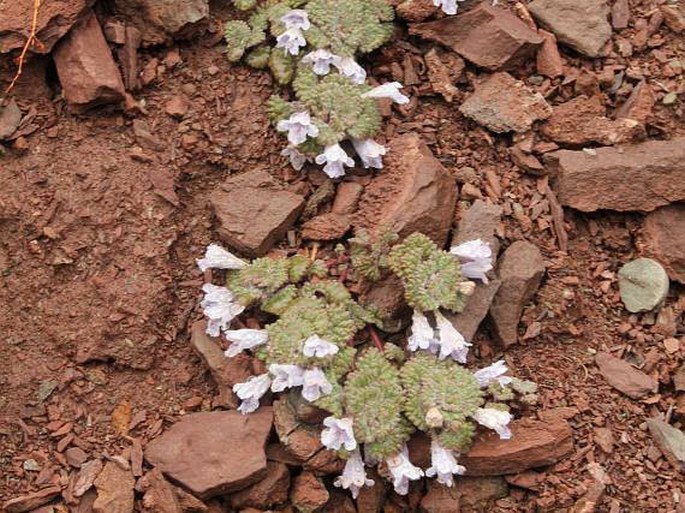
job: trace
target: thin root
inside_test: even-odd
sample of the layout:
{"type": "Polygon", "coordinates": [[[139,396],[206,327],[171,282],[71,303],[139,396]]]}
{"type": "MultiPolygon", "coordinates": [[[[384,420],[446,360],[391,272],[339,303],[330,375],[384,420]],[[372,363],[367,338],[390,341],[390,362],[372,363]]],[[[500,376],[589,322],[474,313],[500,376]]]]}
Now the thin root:
{"type": "Polygon", "coordinates": [[[39,10],[41,4],[41,0],[34,0],[32,21],[30,33],[17,60],[17,70],[13,79],[5,91],[5,93],[9,93],[14,87],[21,76],[23,71],[23,67],[26,56],[31,45],[35,43],[36,46],[41,46],[40,42],[36,37],[37,26],[39,10]]]}

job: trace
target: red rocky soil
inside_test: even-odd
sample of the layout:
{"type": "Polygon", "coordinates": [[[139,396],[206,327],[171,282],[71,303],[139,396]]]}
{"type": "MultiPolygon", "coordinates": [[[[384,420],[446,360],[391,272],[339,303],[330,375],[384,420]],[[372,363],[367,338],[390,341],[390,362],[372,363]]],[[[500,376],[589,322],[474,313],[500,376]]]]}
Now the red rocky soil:
{"type": "MultiPolygon", "coordinates": [[[[0,465],[0,502],[8,512],[261,511],[269,508],[335,511],[410,511],[685,512],[684,455],[668,441],[685,423],[685,325],[685,289],[674,280],[667,301],[657,313],[628,314],[618,294],[617,272],[622,264],[643,254],[661,261],[674,279],[683,281],[683,238],[682,203],[646,216],[656,206],[685,199],[655,192],[660,200],[621,209],[620,200],[629,185],[615,169],[601,169],[577,207],[557,192],[554,149],[574,150],[570,162],[593,155],[598,144],[617,142],[613,110],[629,101],[620,117],[642,123],[637,139],[672,141],[685,137],[685,36],[682,9],[659,1],[617,0],[612,6],[611,40],[593,60],[550,39],[554,20],[545,21],[542,38],[488,19],[488,38],[509,37],[526,49],[524,53],[492,56],[462,55],[495,71],[502,62],[507,72],[554,108],[581,95],[595,100],[593,129],[609,131],[582,143],[584,122],[565,121],[545,130],[547,114],[531,116],[509,91],[500,91],[504,114],[526,119],[517,135],[492,133],[458,109],[483,82],[487,71],[462,60],[421,31],[399,29],[395,40],[365,62],[376,79],[402,81],[413,100],[406,106],[386,112],[384,140],[415,133],[461,189],[453,214],[455,227],[476,200],[500,206],[483,237],[498,237],[503,249],[524,240],[540,249],[546,271],[537,293],[506,288],[519,302],[497,319],[486,318],[474,338],[473,366],[483,366],[503,354],[515,375],[539,383],[539,405],[525,412],[516,429],[538,429],[521,436],[514,463],[534,462],[535,470],[514,466],[506,478],[465,477],[453,491],[420,483],[404,498],[375,485],[355,502],[319,475],[339,472],[339,465],[316,446],[317,434],[296,424],[287,429],[285,449],[272,434],[266,453],[252,439],[238,452],[252,463],[237,487],[211,482],[181,489],[152,468],[168,434],[183,431],[179,419],[194,412],[235,406],[226,388],[237,374],[251,372],[249,360],[240,368],[207,370],[212,348],[190,340],[204,278],[194,262],[227,228],[210,200],[229,176],[250,171],[271,174],[279,190],[307,201],[279,214],[280,224],[246,247],[281,255],[315,243],[302,240],[302,224],[336,206],[331,227],[340,235],[354,218],[359,187],[375,180],[359,169],[335,186],[319,171],[295,173],[279,154],[284,141],[268,126],[263,103],[275,89],[268,74],[229,64],[222,53],[221,24],[233,15],[218,1],[190,40],[173,43],[157,25],[146,34],[149,43],[168,43],[135,51],[141,35],[114,23],[103,1],[95,7],[129,91],[125,113],[113,104],[79,115],[83,102],[113,99],[95,83],[71,110],[60,95],[51,55],[32,57],[14,93],[21,121],[0,117],[5,156],[0,155],[0,465]],[[664,414],[669,426],[650,419],[664,414]],[[533,54],[543,39],[545,54],[533,54]]],[[[370,217],[382,217],[395,199],[394,183],[383,189],[382,178],[374,186],[370,217]]],[[[656,191],[681,191],[685,173],[681,162],[676,174],[654,172],[657,183],[635,184],[656,191]]],[[[18,47],[24,40],[11,35],[26,13],[12,13],[10,31],[3,34],[5,4],[0,1],[0,53],[18,47]]],[[[65,31],[48,16],[54,8],[47,5],[42,37],[48,53],[65,31]]],[[[224,456],[206,451],[183,454],[200,475],[224,456]]],[[[434,10],[417,0],[402,2],[408,20],[421,21],[434,10]]],[[[472,452],[478,467],[502,455],[485,442],[472,452]]],[[[65,2],[65,23],[73,23],[92,2],[65,2]]],[[[15,71],[8,54],[0,54],[0,85],[5,87],[15,71]]],[[[528,26],[535,23],[525,7],[508,5],[528,26]]],[[[318,223],[306,238],[326,240],[325,224],[318,223]]],[[[559,33],[579,49],[566,21],[559,33]]],[[[485,316],[493,295],[486,293],[480,318],[485,316]]],[[[192,2],[181,2],[194,17],[192,2]]],[[[527,274],[539,280],[541,268],[527,274]]]]}

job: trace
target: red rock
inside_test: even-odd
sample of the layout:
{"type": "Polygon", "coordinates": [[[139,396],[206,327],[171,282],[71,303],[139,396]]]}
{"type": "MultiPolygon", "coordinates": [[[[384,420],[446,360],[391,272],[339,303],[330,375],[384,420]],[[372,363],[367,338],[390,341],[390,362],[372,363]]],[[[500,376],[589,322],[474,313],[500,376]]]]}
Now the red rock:
{"type": "Polygon", "coordinates": [[[658,209],[646,216],[643,227],[641,241],[644,246],[644,253],[658,261],[664,266],[671,279],[678,281],[685,284],[685,204],[673,204],[658,209]]]}
{"type": "Polygon", "coordinates": [[[615,118],[626,118],[636,120],[643,124],[647,121],[652,112],[652,108],[656,102],[656,97],[651,87],[647,82],[643,80],[633,88],[633,90],[627,100],[615,111],[615,118]]]}
{"type": "Polygon", "coordinates": [[[550,465],[559,461],[573,452],[572,430],[566,421],[560,420],[549,422],[544,422],[527,419],[512,421],[510,426],[512,430],[512,438],[508,440],[501,440],[496,433],[488,432],[477,436],[470,451],[459,459],[459,463],[466,466],[468,476],[489,476],[511,474],[516,474],[526,470],[550,465]]]}
{"type": "Polygon", "coordinates": [[[610,145],[629,142],[642,139],[646,136],[644,128],[639,122],[633,119],[623,119],[611,120],[605,116],[606,112],[599,96],[589,97],[582,95],[554,107],[553,115],[542,125],[542,133],[550,139],[558,143],[576,146],[581,146],[595,143],[610,145]]]}
{"type": "Polygon", "coordinates": [[[66,450],[65,455],[67,461],[69,465],[76,468],[80,468],[83,463],[87,460],[88,456],[80,447],[72,447],[66,450]]]}
{"type": "Polygon", "coordinates": [[[357,509],[355,506],[349,493],[341,490],[334,489],[330,493],[330,498],[324,509],[327,513],[357,513],[357,509]]]}
{"type": "Polygon", "coordinates": [[[179,119],[183,118],[187,112],[189,108],[188,102],[181,96],[178,95],[174,95],[167,101],[164,108],[166,113],[170,116],[179,119]]]}
{"type": "Polygon", "coordinates": [[[229,499],[231,506],[236,509],[241,509],[247,507],[252,507],[265,510],[287,502],[290,485],[290,474],[286,464],[275,462],[268,462],[267,467],[266,476],[260,481],[252,485],[245,489],[231,495],[229,499]]]}
{"type": "Polygon", "coordinates": [[[244,488],[262,479],[266,472],[267,465],[264,447],[273,423],[273,413],[271,407],[262,407],[254,413],[245,416],[235,411],[221,411],[194,413],[182,418],[162,435],[149,443],[144,451],[147,462],[159,468],[166,477],[182,485],[198,497],[205,499],[244,488]]]}
{"type": "Polygon", "coordinates": [[[426,513],[452,513],[458,511],[464,511],[471,507],[477,511],[488,511],[492,509],[494,500],[505,497],[508,493],[507,483],[500,477],[457,477],[453,487],[447,487],[434,481],[429,481],[428,491],[421,501],[419,510],[426,513]]]}
{"type": "Polygon", "coordinates": [[[107,41],[119,45],[123,45],[126,41],[126,24],[120,20],[111,19],[106,21],[102,27],[105,37],[107,41]]]}
{"type": "Polygon", "coordinates": [[[97,497],[93,505],[93,513],[133,513],[134,509],[134,490],[135,480],[130,470],[125,470],[116,461],[110,461],[105,464],[103,469],[94,482],[97,493],[97,497]]]}
{"type": "Polygon", "coordinates": [[[379,513],[382,509],[385,502],[387,492],[386,489],[386,481],[378,475],[375,469],[367,469],[367,477],[374,481],[374,485],[362,487],[359,491],[359,494],[355,501],[357,509],[360,513],[379,513]]]}
{"type": "Polygon", "coordinates": [[[508,247],[501,258],[498,268],[498,272],[501,285],[492,302],[490,313],[496,334],[506,348],[518,341],[518,324],[524,308],[531,299],[537,290],[545,273],[545,263],[539,249],[533,244],[526,241],[517,241],[508,247]]]}
{"type": "Polygon", "coordinates": [[[424,59],[427,71],[429,81],[434,93],[440,94],[450,104],[454,99],[460,95],[460,91],[455,85],[463,73],[465,66],[464,60],[455,53],[443,51],[437,48],[433,48],[424,55],[424,59]]]}
{"type": "Polygon", "coordinates": [[[208,513],[208,507],[193,495],[178,487],[173,486],[173,490],[176,497],[183,512],[184,513],[208,513]]]}
{"type": "Polygon", "coordinates": [[[656,418],[647,419],[647,424],[650,432],[660,449],[666,458],[677,471],[681,472],[685,471],[685,433],[681,430],[672,426],[661,420],[656,418]]]}
{"type": "Polygon", "coordinates": [[[616,0],[611,8],[611,23],[613,28],[618,30],[627,28],[630,18],[630,6],[628,0],[616,0]]]}
{"type": "Polygon", "coordinates": [[[438,20],[420,24],[411,25],[409,29],[410,34],[443,44],[478,66],[491,70],[510,69],[517,67],[528,59],[543,42],[542,38],[522,21],[510,12],[484,3],[460,16],[451,16],[438,20]]]}
{"type": "Polygon", "coordinates": [[[682,8],[675,5],[660,5],[660,11],[666,24],[670,30],[678,34],[682,33],[685,29],[685,13],[682,8]]]}
{"type": "Polygon", "coordinates": [[[404,298],[404,288],[400,279],[393,274],[383,278],[378,281],[372,282],[362,292],[360,299],[361,304],[367,307],[377,308],[383,322],[383,330],[392,333],[397,332],[405,324],[406,314],[410,314],[410,308],[407,304],[404,298]]]}
{"type": "Polygon", "coordinates": [[[639,399],[657,390],[658,384],[655,380],[643,372],[637,369],[624,360],[615,357],[608,353],[600,352],[595,356],[595,361],[601,374],[610,385],[631,398],[639,399]]]}
{"type": "Polygon", "coordinates": [[[545,479],[546,475],[542,473],[531,470],[514,475],[509,475],[505,476],[505,479],[508,484],[521,488],[534,491],[539,491],[540,486],[545,479]]]}
{"type": "Polygon", "coordinates": [[[556,38],[553,34],[540,28],[538,34],[543,38],[543,43],[536,53],[536,64],[537,72],[542,75],[553,78],[563,75],[564,71],[563,66],[563,60],[558,49],[556,38]]]}
{"type": "Polygon", "coordinates": [[[399,18],[410,22],[416,22],[423,21],[429,18],[437,12],[438,12],[439,8],[435,6],[432,0],[402,0],[396,7],[396,13],[399,18]]]}
{"type": "Polygon", "coordinates": [[[554,185],[560,204],[586,212],[604,209],[623,211],[650,211],[672,202],[685,200],[685,180],[681,179],[685,171],[685,137],[668,141],[650,141],[635,145],[615,148],[600,148],[589,152],[562,150],[545,154],[545,162],[556,175],[554,185]]]}
{"type": "Polygon", "coordinates": [[[602,427],[595,427],[594,430],[594,439],[595,443],[599,446],[604,453],[608,454],[612,454],[615,441],[611,429],[602,427]]]}
{"type": "Polygon", "coordinates": [[[552,114],[552,110],[541,94],[533,91],[507,73],[499,72],[490,76],[475,86],[475,90],[462,104],[459,109],[461,113],[496,133],[503,133],[512,131],[519,132],[528,131],[536,120],[546,119],[552,114]],[[507,91],[506,95],[501,91],[507,91]]]}
{"type": "Polygon", "coordinates": [[[302,227],[302,237],[307,240],[315,240],[322,241],[335,240],[343,237],[346,232],[350,229],[351,224],[348,216],[331,212],[319,215],[305,222],[302,227]]]}
{"type": "Polygon", "coordinates": [[[488,284],[478,284],[469,299],[466,306],[463,311],[455,314],[450,312],[445,312],[444,314],[467,341],[472,341],[480,325],[490,309],[492,303],[501,285],[501,280],[490,280],[488,284]]]}
{"type": "Polygon", "coordinates": [[[53,54],[56,67],[66,100],[74,110],[82,110],[98,105],[110,103],[120,103],[124,98],[124,86],[119,72],[95,15],[91,13],[86,19],[74,26],[70,33],[59,43],[53,54]]]}
{"type": "Polygon", "coordinates": [[[311,458],[323,448],[320,440],[321,428],[305,425],[301,423],[296,419],[293,409],[288,403],[287,397],[282,397],[273,402],[274,418],[274,425],[280,441],[289,453],[290,453],[298,460],[304,463],[311,458]]]}
{"type": "Polygon", "coordinates": [[[24,513],[35,509],[51,501],[60,494],[60,488],[55,486],[51,486],[41,490],[6,501],[3,505],[3,510],[7,513],[24,513]]]}
{"type": "Polygon", "coordinates": [[[403,238],[414,232],[424,233],[440,246],[445,244],[452,222],[457,193],[455,181],[416,134],[406,134],[395,138],[389,144],[386,168],[365,189],[358,211],[353,217],[353,225],[358,229],[365,229],[373,234],[382,226],[395,230],[403,238]]]}
{"type": "Polygon", "coordinates": [[[514,146],[510,148],[509,152],[512,162],[523,171],[535,176],[543,176],[547,174],[547,171],[538,158],[533,155],[526,153],[517,146],[514,146]]]}
{"type": "Polygon", "coordinates": [[[250,257],[261,256],[271,249],[286,233],[293,225],[303,208],[305,202],[303,197],[286,190],[281,186],[264,170],[254,170],[227,179],[222,186],[210,195],[210,201],[219,222],[218,231],[220,237],[231,249],[250,257]]]}
{"type": "Polygon", "coordinates": [[[94,459],[89,462],[82,464],[76,479],[73,492],[74,497],[81,497],[91,488],[97,476],[99,475],[103,468],[103,462],[99,459],[94,459]]]}
{"type": "Polygon", "coordinates": [[[329,494],[323,482],[311,472],[304,471],[294,479],[292,490],[290,495],[290,499],[294,507],[299,511],[303,513],[312,513],[323,507],[329,500],[329,494]]]}
{"type": "Polygon", "coordinates": [[[135,91],[139,89],[141,84],[139,75],[138,56],[137,52],[142,42],[142,37],[140,31],[135,27],[129,24],[125,28],[124,46],[116,51],[121,65],[125,88],[130,91],[135,91]]]}
{"type": "Polygon", "coordinates": [[[338,185],[336,194],[331,211],[336,214],[345,215],[353,214],[357,209],[359,202],[365,188],[360,184],[356,182],[342,182],[338,185]]]}
{"type": "Polygon", "coordinates": [[[160,470],[157,467],[146,474],[143,478],[146,482],[147,487],[142,502],[146,512],[157,513],[183,513],[183,510],[173,488],[164,478],[160,470]]]}

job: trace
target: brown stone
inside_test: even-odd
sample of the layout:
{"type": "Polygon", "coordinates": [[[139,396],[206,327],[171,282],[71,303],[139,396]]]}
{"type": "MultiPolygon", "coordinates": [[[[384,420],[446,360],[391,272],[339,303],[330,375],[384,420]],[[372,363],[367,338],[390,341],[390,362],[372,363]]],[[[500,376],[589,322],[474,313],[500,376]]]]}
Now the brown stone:
{"type": "Polygon", "coordinates": [[[187,100],[181,96],[177,95],[174,95],[167,101],[164,108],[166,113],[170,116],[174,118],[181,119],[185,116],[188,111],[189,107],[187,100]]]}
{"type": "Polygon", "coordinates": [[[505,497],[508,493],[508,487],[506,481],[501,477],[456,477],[453,487],[448,487],[431,480],[428,485],[428,491],[421,501],[419,511],[427,513],[451,513],[473,509],[477,511],[489,511],[493,506],[494,500],[505,497]]]}
{"type": "Polygon", "coordinates": [[[94,482],[97,493],[97,498],[93,505],[93,513],[133,513],[134,509],[134,489],[135,481],[130,469],[124,469],[115,461],[110,461],[105,464],[103,469],[94,482]]]}
{"type": "Polygon", "coordinates": [[[349,493],[345,491],[335,489],[330,491],[330,498],[324,509],[325,513],[357,513],[357,510],[349,493]]]}
{"type": "Polygon", "coordinates": [[[630,6],[628,0],[616,0],[611,8],[611,23],[613,28],[619,30],[627,28],[630,18],[630,6]]]}
{"type": "Polygon", "coordinates": [[[500,72],[492,75],[476,85],[474,91],[462,104],[459,109],[461,113],[496,133],[515,132],[524,132],[529,130],[535,121],[545,119],[552,115],[552,109],[541,94],[531,90],[522,82],[514,78],[506,72],[500,72]],[[506,95],[501,91],[507,91],[506,95]]]}
{"type": "Polygon", "coordinates": [[[478,284],[470,297],[463,311],[455,314],[450,312],[444,314],[467,341],[472,341],[481,323],[490,309],[492,302],[498,291],[501,285],[501,281],[497,280],[490,280],[488,284],[478,284]]]}
{"type": "Polygon", "coordinates": [[[290,499],[294,507],[301,513],[312,513],[316,511],[327,503],[329,499],[329,494],[323,482],[311,472],[304,471],[294,479],[292,490],[290,494],[290,499]]]}
{"type": "Polygon", "coordinates": [[[139,89],[141,84],[139,75],[138,56],[137,52],[142,42],[142,37],[140,31],[135,27],[131,25],[126,25],[125,30],[124,44],[122,48],[118,49],[117,53],[122,70],[123,80],[126,89],[130,91],[135,91],[139,89]]]}
{"type": "Polygon", "coordinates": [[[173,486],[173,490],[182,509],[183,513],[208,513],[208,508],[206,504],[191,494],[179,487],[173,486]]]}
{"type": "Polygon", "coordinates": [[[636,120],[644,124],[651,115],[653,106],[656,102],[656,97],[653,90],[649,84],[643,80],[633,88],[633,90],[628,98],[615,112],[615,118],[626,118],[636,120]]]}
{"type": "Polygon", "coordinates": [[[539,35],[513,14],[505,10],[484,3],[470,11],[458,16],[449,16],[442,19],[420,24],[411,25],[409,30],[411,35],[418,35],[426,39],[445,45],[476,65],[490,70],[511,69],[517,67],[531,57],[543,41],[539,35]]]}
{"type": "Polygon", "coordinates": [[[550,139],[558,143],[575,146],[581,146],[596,143],[609,145],[629,142],[645,138],[645,128],[635,119],[620,119],[612,120],[606,117],[606,112],[599,96],[589,97],[582,95],[554,107],[553,115],[542,125],[542,133],[550,139]]]}
{"type": "Polygon", "coordinates": [[[667,204],[685,199],[685,180],[681,179],[685,171],[685,137],[668,141],[648,141],[636,145],[613,148],[600,148],[589,152],[562,150],[545,154],[545,162],[556,175],[555,188],[560,204],[588,212],[603,209],[623,211],[650,211],[667,204]]]}
{"type": "Polygon", "coordinates": [[[144,477],[147,487],[142,501],[146,511],[153,513],[183,513],[183,510],[172,486],[167,482],[159,469],[155,468],[146,474],[144,477]]]}
{"type": "Polygon", "coordinates": [[[647,420],[647,425],[652,436],[666,458],[677,471],[681,472],[685,471],[685,433],[679,429],[671,426],[660,419],[653,418],[647,420]]]}
{"type": "Polygon", "coordinates": [[[545,473],[537,472],[532,470],[528,470],[518,474],[505,476],[505,479],[508,484],[521,488],[534,491],[539,491],[541,487],[540,485],[544,482],[546,476],[545,473]]]}
{"type": "Polygon", "coordinates": [[[65,455],[68,464],[73,467],[80,468],[83,463],[87,460],[88,456],[86,452],[79,447],[72,447],[66,450],[65,455]]]}
{"type": "Polygon", "coordinates": [[[357,509],[361,513],[379,513],[382,509],[386,499],[386,481],[380,477],[375,469],[368,468],[367,471],[367,477],[375,482],[370,486],[364,486],[359,490],[359,494],[355,500],[357,509]]]}
{"type": "Polygon", "coordinates": [[[0,102],[0,140],[4,140],[10,138],[20,125],[22,117],[22,113],[14,98],[10,98],[6,103],[0,102]]]}
{"type": "Polygon", "coordinates": [[[536,156],[526,153],[518,146],[514,146],[509,149],[509,154],[513,163],[525,172],[535,176],[543,176],[547,174],[547,170],[536,156]]]}
{"type": "Polygon", "coordinates": [[[495,260],[499,251],[500,245],[499,239],[496,235],[500,229],[502,211],[502,207],[484,200],[476,200],[468,209],[458,223],[455,236],[452,238],[451,246],[455,246],[476,239],[480,239],[489,244],[495,260]]]}
{"type": "Polygon", "coordinates": [[[439,8],[435,6],[432,0],[402,0],[396,7],[396,13],[399,18],[409,22],[418,22],[426,20],[437,12],[438,12],[439,8]]]}
{"type": "Polygon", "coordinates": [[[304,197],[285,190],[265,170],[253,170],[227,179],[221,187],[210,195],[210,201],[217,217],[219,225],[217,230],[222,240],[232,249],[249,257],[262,256],[281,240],[292,226],[304,207],[304,197]]]}
{"type": "Polygon", "coordinates": [[[492,302],[490,312],[495,332],[505,347],[518,342],[518,324],[524,308],[531,299],[537,290],[545,273],[545,263],[539,249],[533,244],[526,241],[516,241],[505,250],[498,267],[498,273],[501,284],[492,302]]]}
{"type": "Polygon", "coordinates": [[[51,486],[41,490],[6,501],[3,505],[3,510],[7,513],[25,513],[40,507],[58,497],[61,491],[59,487],[51,486]]]}
{"type": "Polygon", "coordinates": [[[637,369],[624,360],[617,358],[608,353],[600,352],[595,356],[595,361],[601,374],[610,385],[631,398],[635,399],[639,399],[655,391],[659,384],[652,378],[643,372],[637,369]]]}
{"type": "Polygon", "coordinates": [[[76,479],[73,491],[74,497],[81,497],[91,488],[97,476],[99,475],[103,468],[103,462],[99,459],[95,459],[83,464],[82,464],[76,479]]]}
{"type": "Polygon", "coordinates": [[[360,296],[360,303],[368,308],[370,306],[378,310],[383,322],[383,330],[392,333],[399,331],[405,324],[406,316],[410,313],[410,308],[404,298],[404,288],[400,279],[396,275],[392,274],[377,281],[370,283],[360,296]]]}
{"type": "Polygon", "coordinates": [[[353,225],[358,229],[364,229],[373,235],[384,226],[395,231],[403,238],[415,232],[424,233],[440,246],[445,244],[452,222],[457,193],[455,181],[416,134],[410,133],[395,138],[390,142],[384,172],[378,175],[365,189],[358,211],[353,218],[353,225]]]}
{"type": "Polygon", "coordinates": [[[120,103],[124,98],[124,86],[119,71],[108,46],[96,17],[91,13],[87,18],[75,25],[71,31],[57,46],[53,55],[56,67],[66,100],[74,110],[83,110],[98,105],[110,103],[120,103]]]}
{"type": "Polygon", "coordinates": [[[441,95],[450,104],[455,98],[461,94],[455,84],[462,75],[465,67],[465,63],[463,59],[455,53],[443,51],[437,48],[433,48],[423,56],[426,65],[429,82],[434,92],[441,95]]]}
{"type": "Polygon", "coordinates": [[[331,211],[334,213],[342,215],[349,215],[354,213],[357,209],[364,190],[364,186],[356,182],[341,182],[337,188],[336,194],[331,211]]]}
{"type": "Polygon", "coordinates": [[[268,462],[266,474],[262,480],[252,485],[245,489],[231,495],[229,499],[231,506],[236,509],[241,509],[247,507],[252,507],[265,510],[284,503],[288,500],[288,495],[290,484],[290,474],[286,465],[278,462],[268,462]]]}
{"type": "Polygon", "coordinates": [[[646,216],[641,234],[641,241],[644,246],[644,253],[653,258],[663,265],[670,278],[685,284],[685,204],[676,203],[656,210],[646,216]]]}
{"type": "Polygon", "coordinates": [[[293,455],[296,459],[304,463],[322,450],[323,446],[320,439],[321,432],[321,428],[317,426],[310,426],[299,422],[295,416],[294,411],[286,397],[282,397],[273,402],[274,418],[274,425],[279,439],[288,452],[293,455]]]}
{"type": "Polygon", "coordinates": [[[608,454],[612,454],[615,441],[611,429],[602,427],[595,427],[594,430],[594,441],[600,448],[604,453],[608,454]]]}
{"type": "Polygon", "coordinates": [[[670,30],[678,34],[682,33],[685,29],[685,13],[682,8],[675,5],[661,5],[660,10],[663,17],[664,21],[670,30]]]}
{"type": "Polygon", "coordinates": [[[543,43],[537,51],[536,56],[536,68],[538,73],[551,78],[556,78],[564,74],[563,61],[558,49],[556,37],[551,33],[543,29],[539,29],[538,34],[543,38],[543,43]]]}
{"type": "Polygon", "coordinates": [[[343,237],[346,232],[350,229],[351,225],[350,220],[348,216],[331,212],[319,215],[305,222],[302,227],[302,237],[307,240],[317,240],[322,241],[335,240],[343,237]]]}
{"type": "Polygon", "coordinates": [[[459,463],[466,466],[468,476],[489,476],[511,474],[516,474],[526,470],[550,465],[559,461],[573,452],[573,444],[572,431],[568,423],[562,420],[544,422],[527,419],[513,421],[510,425],[512,432],[512,438],[508,440],[501,440],[495,432],[488,432],[477,436],[469,452],[459,459],[459,463]]]}
{"type": "Polygon", "coordinates": [[[165,476],[182,485],[198,497],[205,499],[244,488],[260,480],[265,476],[267,464],[264,448],[273,423],[273,413],[271,407],[262,407],[251,415],[243,415],[235,411],[221,411],[194,413],[182,418],[162,435],[148,443],[145,452],[146,460],[161,470],[165,476]]]}

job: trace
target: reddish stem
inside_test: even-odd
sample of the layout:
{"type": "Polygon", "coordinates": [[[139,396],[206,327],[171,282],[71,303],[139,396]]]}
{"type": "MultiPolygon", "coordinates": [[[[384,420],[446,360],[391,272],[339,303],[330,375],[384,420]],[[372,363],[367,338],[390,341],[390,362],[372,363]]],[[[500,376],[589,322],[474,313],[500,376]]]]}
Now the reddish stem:
{"type": "Polygon", "coordinates": [[[369,332],[371,338],[374,344],[379,351],[383,352],[384,350],[383,344],[378,334],[375,329],[372,325],[368,325],[367,328],[369,332]]]}

